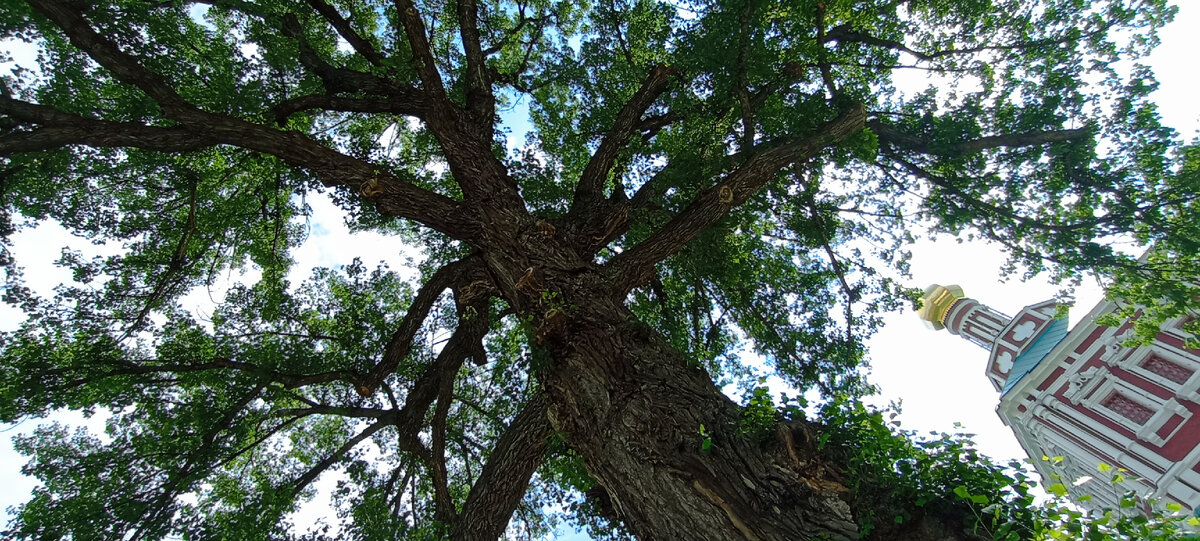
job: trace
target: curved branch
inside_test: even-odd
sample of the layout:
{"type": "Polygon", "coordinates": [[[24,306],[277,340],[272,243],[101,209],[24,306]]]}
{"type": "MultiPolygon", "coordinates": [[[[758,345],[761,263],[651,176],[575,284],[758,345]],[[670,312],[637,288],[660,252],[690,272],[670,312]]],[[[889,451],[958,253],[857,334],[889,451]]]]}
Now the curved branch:
{"type": "Polygon", "coordinates": [[[612,126],[587,164],[577,184],[570,212],[576,215],[587,212],[601,200],[604,183],[618,156],[630,137],[637,133],[642,115],[666,89],[670,76],[676,73],[672,68],[660,65],[653,68],[641,86],[619,111],[612,126]]]}
{"type": "MultiPolygon", "coordinates": [[[[822,44],[835,41],[841,43],[860,43],[903,52],[907,53],[921,60],[927,61],[932,60],[935,56],[914,50],[899,42],[878,38],[860,31],[856,31],[849,24],[843,24],[821,33],[818,40],[822,44]]],[[[942,51],[942,55],[950,54],[942,51]]]]}
{"type": "MultiPolygon", "coordinates": [[[[142,67],[136,58],[120,50],[112,41],[93,30],[84,19],[67,4],[57,0],[31,0],[32,5],[64,30],[71,42],[115,75],[119,80],[138,87],[160,105],[165,115],[186,125],[198,138],[241,147],[275,156],[290,164],[311,170],[328,186],[342,185],[377,197],[376,208],[385,215],[409,218],[461,240],[474,235],[477,222],[471,219],[464,220],[458,203],[447,197],[418,187],[363,161],[343,154],[297,132],[282,132],[232,117],[205,112],[184,100],[158,75],[142,67]]],[[[52,141],[64,141],[65,137],[61,129],[53,133],[40,133],[44,145],[52,141]]],[[[28,147],[8,141],[10,148],[28,147]]],[[[121,146],[112,142],[105,146],[121,146]]],[[[454,149],[446,148],[448,155],[454,149]]]]}
{"type": "Polygon", "coordinates": [[[444,266],[436,271],[418,292],[396,331],[387,344],[381,361],[367,373],[359,389],[360,394],[368,396],[374,392],[388,375],[394,372],[404,358],[410,352],[413,339],[436,301],[443,291],[469,274],[472,269],[479,268],[478,260],[467,258],[444,266]]]}
{"type": "Polygon", "coordinates": [[[424,422],[426,412],[435,399],[445,381],[453,381],[464,361],[476,352],[476,347],[486,334],[489,328],[489,318],[487,312],[487,299],[483,299],[475,308],[477,312],[473,317],[464,317],[460,311],[460,324],[435,360],[420,375],[405,398],[405,404],[396,414],[396,424],[402,440],[410,436],[415,437],[424,422]]]}
{"type": "Polygon", "coordinates": [[[373,65],[378,67],[383,65],[383,58],[375,49],[370,42],[365,39],[352,28],[347,20],[332,6],[322,0],[308,0],[309,5],[329,22],[339,34],[343,38],[362,56],[373,65]]]}
{"type": "Polygon", "coordinates": [[[305,38],[303,27],[296,15],[289,13],[282,17],[281,33],[297,42],[298,50],[298,59],[302,65],[321,79],[324,86],[331,93],[346,92],[350,93],[359,92],[402,100],[417,99],[421,94],[410,85],[393,81],[371,74],[331,65],[316,52],[305,38]]]}
{"type": "Polygon", "coordinates": [[[120,50],[112,41],[95,31],[85,19],[67,3],[56,0],[29,0],[30,5],[61,28],[74,46],[85,52],[119,79],[140,89],[160,106],[166,116],[177,120],[194,119],[200,111],[192,104],[183,99],[162,77],[146,69],[132,56],[120,50]]]}
{"type": "Polygon", "coordinates": [[[751,155],[744,163],[713,187],[701,192],[692,203],[644,241],[615,257],[606,265],[617,279],[617,293],[622,294],[650,279],[654,265],[666,258],[747,200],[774,177],[781,168],[789,164],[812,158],[824,148],[848,137],[861,129],[865,121],[865,109],[859,104],[844,112],[835,119],[817,128],[816,132],[807,138],[767,147],[751,155]]]}
{"type": "Polygon", "coordinates": [[[472,487],[463,506],[460,517],[451,533],[451,539],[458,541],[489,541],[499,538],[525,493],[532,475],[541,464],[547,449],[551,427],[546,415],[546,402],[540,394],[533,397],[513,420],[495,445],[481,474],[472,487]]]}
{"type": "Polygon", "coordinates": [[[17,119],[40,125],[36,129],[0,137],[0,155],[45,150],[72,145],[84,145],[94,147],[131,147],[164,152],[192,151],[223,144],[239,147],[274,156],[289,164],[312,171],[326,186],[342,186],[371,195],[380,214],[411,219],[460,240],[475,237],[479,223],[461,211],[460,203],[440,194],[423,189],[369,163],[338,152],[299,132],[276,130],[234,118],[199,112],[202,118],[178,127],[162,128],[129,123],[97,120],[67,113],[48,107],[0,97],[0,111],[17,119]]]}

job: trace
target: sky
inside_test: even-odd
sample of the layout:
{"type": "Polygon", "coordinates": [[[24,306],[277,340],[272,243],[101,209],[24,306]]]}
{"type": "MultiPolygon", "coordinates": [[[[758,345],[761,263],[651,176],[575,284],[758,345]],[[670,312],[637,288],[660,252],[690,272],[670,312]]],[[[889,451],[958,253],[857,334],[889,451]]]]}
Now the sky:
{"type": "MultiPolygon", "coordinates": [[[[903,427],[921,432],[971,432],[981,452],[1000,461],[1027,458],[1010,430],[994,414],[999,396],[984,375],[986,351],[945,331],[928,330],[912,312],[888,314],[882,329],[868,342],[872,367],[869,379],[880,387],[881,394],[873,399],[878,405],[901,401],[903,427]]],[[[931,283],[961,285],[968,296],[1010,315],[1029,305],[1054,297],[1059,288],[1038,278],[1025,282],[999,274],[1004,258],[996,246],[942,237],[918,241],[912,248],[912,277],[907,286],[923,288],[931,283]]],[[[1200,1],[1184,0],[1176,20],[1161,32],[1162,43],[1149,60],[1161,85],[1154,96],[1166,124],[1175,128],[1186,141],[1196,137],[1200,128],[1200,101],[1195,98],[1200,78],[1193,66],[1195,53],[1200,46],[1196,31],[1200,26],[1200,1]]],[[[70,237],[57,225],[48,224],[13,235],[13,250],[33,287],[44,292],[71,277],[68,271],[52,266],[66,242],[90,255],[103,253],[103,248],[70,237]]],[[[384,237],[373,234],[350,234],[339,220],[314,222],[309,241],[296,254],[301,269],[349,263],[356,255],[377,253],[384,237]]],[[[19,473],[25,459],[13,451],[10,441],[12,435],[28,432],[35,423],[28,421],[12,426],[0,426],[0,502],[0,510],[24,502],[35,482],[19,473]]],[[[1076,324],[1102,297],[1102,291],[1092,282],[1079,287],[1069,321],[1076,324]]],[[[0,305],[0,329],[11,330],[22,320],[20,314],[6,305],[0,305]]],[[[327,201],[312,200],[315,216],[339,215],[327,201]]],[[[205,309],[207,292],[199,292],[185,300],[185,306],[205,309]]],[[[403,268],[405,254],[398,253],[388,260],[393,269],[403,268]]],[[[63,422],[78,423],[83,420],[78,414],[68,413],[60,417],[63,422]]],[[[561,532],[570,539],[586,539],[578,534],[561,532]]],[[[9,514],[0,511],[0,523],[7,523],[9,514]]]]}

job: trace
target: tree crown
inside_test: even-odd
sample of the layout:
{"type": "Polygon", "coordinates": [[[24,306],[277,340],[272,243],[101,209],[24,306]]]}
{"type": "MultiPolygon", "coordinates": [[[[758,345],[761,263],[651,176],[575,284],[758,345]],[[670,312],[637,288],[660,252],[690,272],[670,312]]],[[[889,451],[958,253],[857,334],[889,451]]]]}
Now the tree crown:
{"type": "MultiPolygon", "coordinates": [[[[0,78],[0,193],[4,233],[54,219],[78,237],[122,247],[115,255],[93,259],[65,250],[61,261],[76,277],[47,300],[26,288],[8,250],[6,299],[23,307],[30,319],[3,339],[0,418],[8,422],[65,408],[112,413],[103,438],[49,425],[19,443],[42,486],[20,510],[13,531],[29,537],[162,537],[176,531],[227,537],[275,536],[321,474],[336,468],[345,476],[333,495],[344,533],[364,538],[500,532],[518,508],[516,528],[535,535],[549,527],[546,505],[595,488],[579,458],[547,425],[543,373],[559,362],[571,329],[625,310],[718,381],[752,387],[757,376],[740,353],[749,346],[797,391],[818,388],[829,397],[862,393],[863,340],[879,325],[879,315],[916,299],[902,281],[908,240],[926,228],[1001,242],[1029,274],[1049,270],[1067,285],[1094,270],[1143,313],[1145,330],[1197,308],[1199,152],[1179,145],[1147,97],[1156,85],[1141,59],[1175,11],[1162,1],[743,0],[677,3],[631,0],[593,2],[364,0],[116,2],[94,6],[63,0],[31,0],[0,7],[3,36],[37,49],[37,63],[0,78]],[[310,220],[339,220],[397,241],[382,252],[420,246],[419,278],[355,261],[304,276],[292,268],[310,220]],[[245,267],[259,279],[233,284],[207,320],[182,309],[181,297],[245,267]],[[897,80],[908,73],[933,73],[939,83],[915,92],[897,80]],[[314,216],[308,197],[333,197],[342,214],[314,216]],[[1112,248],[1116,237],[1150,250],[1141,258],[1112,248]],[[505,130],[528,124],[523,142],[505,130]]],[[[579,510],[588,521],[607,516],[601,505],[579,510]]]]}

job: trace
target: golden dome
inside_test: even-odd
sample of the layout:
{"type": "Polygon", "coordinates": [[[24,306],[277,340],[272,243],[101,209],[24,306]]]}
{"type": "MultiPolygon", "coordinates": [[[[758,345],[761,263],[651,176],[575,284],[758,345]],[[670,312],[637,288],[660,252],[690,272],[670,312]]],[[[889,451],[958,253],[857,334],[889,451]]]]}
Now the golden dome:
{"type": "Polygon", "coordinates": [[[965,297],[962,288],[957,285],[942,286],[935,284],[927,287],[921,301],[921,306],[918,311],[918,315],[925,323],[929,327],[935,330],[945,329],[945,318],[950,308],[960,299],[965,297]]]}

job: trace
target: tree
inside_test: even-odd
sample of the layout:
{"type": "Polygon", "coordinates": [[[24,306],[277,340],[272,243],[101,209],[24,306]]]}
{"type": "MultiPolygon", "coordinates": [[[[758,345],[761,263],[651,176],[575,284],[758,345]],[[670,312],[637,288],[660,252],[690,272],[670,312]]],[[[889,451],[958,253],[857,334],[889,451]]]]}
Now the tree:
{"type": "Polygon", "coordinates": [[[1160,0],[1096,2],[763,0],[662,3],[647,0],[435,2],[353,0],[115,2],[97,7],[68,0],[31,0],[0,7],[4,35],[39,47],[39,67],[4,77],[0,105],[4,230],[50,218],[94,242],[121,243],[122,254],[97,260],[63,252],[78,281],[47,301],[26,289],[10,256],[6,297],[29,313],[27,324],[4,337],[0,416],[5,422],[67,408],[111,413],[103,438],[50,425],[18,442],[43,485],[21,509],[10,534],[30,538],[292,537],[287,518],[323,473],[343,472],[333,496],[346,537],[495,539],[509,524],[532,535],[544,530],[555,505],[584,492],[579,520],[649,539],[975,538],[975,501],[951,493],[1005,485],[1003,473],[964,458],[940,462],[943,473],[899,491],[905,469],[868,453],[907,446],[875,416],[847,406],[862,392],[863,343],[883,313],[913,298],[884,268],[904,272],[904,241],[921,227],[1001,241],[1030,273],[1050,269],[1068,285],[1089,269],[1155,299],[1169,293],[1174,303],[1155,312],[1163,318],[1195,310],[1197,152],[1179,147],[1147,99],[1154,79],[1136,62],[1174,12],[1160,0]],[[337,199],[352,227],[390,233],[396,244],[423,246],[419,280],[353,261],[293,285],[287,276],[316,192],[337,199]],[[739,351],[744,343],[797,390],[818,389],[831,402],[815,420],[758,388],[739,351]],[[207,322],[181,308],[177,299],[236,268],[253,268],[262,278],[233,286],[207,322]],[[503,120],[515,103],[528,105],[532,129],[524,147],[506,149],[503,120]],[[907,71],[933,72],[944,84],[916,93],[897,91],[892,77],[907,71]],[[1155,251],[1140,261],[1108,244],[1122,234],[1155,251]],[[743,384],[750,401],[740,407],[721,392],[718,382],[743,384]]]}

